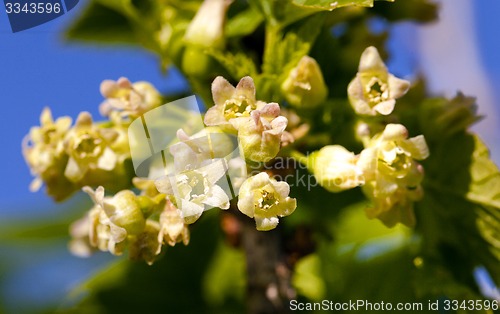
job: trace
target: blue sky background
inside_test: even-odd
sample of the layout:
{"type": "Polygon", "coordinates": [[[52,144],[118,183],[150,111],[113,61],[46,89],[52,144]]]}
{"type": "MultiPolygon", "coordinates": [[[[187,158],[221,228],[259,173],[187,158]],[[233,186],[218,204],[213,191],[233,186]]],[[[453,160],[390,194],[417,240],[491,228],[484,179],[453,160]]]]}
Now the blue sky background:
{"type": "Polygon", "coordinates": [[[3,167],[4,178],[10,178],[3,183],[9,185],[0,191],[0,222],[6,216],[23,214],[18,209],[31,207],[30,213],[37,214],[37,209],[42,211],[54,206],[51,200],[42,193],[30,193],[27,188],[32,178],[21,155],[21,141],[32,125],[39,125],[39,114],[46,105],[51,107],[54,117],[68,115],[74,118],[83,110],[89,111],[97,118],[101,119],[97,110],[102,98],[99,92],[100,82],[105,79],[116,79],[123,75],[134,81],[145,80],[150,82],[163,92],[175,90],[185,87],[185,83],[176,72],[172,71],[166,76],[160,72],[157,61],[154,56],[140,49],[121,49],[106,47],[90,47],[62,42],[62,32],[83,7],[86,1],[81,1],[78,7],[58,19],[29,30],[13,34],[10,29],[5,11],[0,9],[0,94],[3,112],[0,128],[2,152],[0,162],[3,167]]]}
{"type": "MultiPolygon", "coordinates": [[[[2,6],[0,12],[0,100],[2,115],[0,126],[1,144],[0,164],[2,168],[0,195],[0,222],[16,217],[46,216],[62,210],[61,205],[56,205],[43,192],[31,193],[27,189],[32,179],[21,153],[21,141],[32,125],[38,125],[40,113],[45,106],[50,106],[55,117],[67,115],[75,118],[81,110],[90,111],[95,117],[99,117],[97,110],[102,98],[99,92],[99,84],[104,79],[115,79],[124,75],[133,81],[145,80],[150,82],[163,92],[187,88],[186,84],[177,72],[171,70],[167,76],[161,73],[156,58],[142,50],[93,47],[64,43],[62,39],[62,30],[70,23],[83,7],[86,1],[80,1],[79,6],[62,17],[33,29],[13,34],[2,6]]],[[[45,257],[31,264],[32,273],[20,272],[6,279],[12,284],[2,293],[15,301],[16,295],[31,293],[32,299],[48,297],[35,291],[42,289],[53,291],[53,298],[68,288],[60,283],[81,279],[83,273],[89,272],[93,266],[106,258],[99,258],[89,265],[86,260],[68,259],[68,254],[59,251],[45,251],[45,257]],[[27,284],[34,279],[44,284],[35,286],[27,284]],[[53,264],[54,259],[60,261],[57,265],[53,264]],[[73,269],[81,269],[79,273],[73,269]]],[[[500,28],[500,0],[469,1],[473,1],[475,26],[474,33],[477,38],[481,62],[486,70],[495,101],[500,100],[500,57],[500,38],[497,33],[500,28]]],[[[407,53],[399,52],[389,65],[394,72],[404,76],[414,71],[419,59],[409,35],[413,30],[403,25],[395,30],[396,38],[390,45],[391,49],[401,49],[407,53]]],[[[29,253],[19,255],[19,261],[28,265],[29,253]]],[[[490,145],[498,147],[498,143],[490,141],[490,145]]],[[[449,3],[455,0],[443,0],[449,3]]],[[[447,41],[456,40],[450,37],[447,41]]]]}

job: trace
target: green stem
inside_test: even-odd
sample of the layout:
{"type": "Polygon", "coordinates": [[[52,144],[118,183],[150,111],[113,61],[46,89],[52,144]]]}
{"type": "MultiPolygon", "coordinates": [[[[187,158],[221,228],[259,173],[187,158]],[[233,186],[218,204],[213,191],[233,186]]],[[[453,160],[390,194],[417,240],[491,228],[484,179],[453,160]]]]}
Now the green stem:
{"type": "Polygon", "coordinates": [[[289,151],[289,156],[293,158],[303,165],[307,167],[309,164],[309,159],[307,156],[300,152],[296,150],[293,149],[289,151]]]}
{"type": "MultiPolygon", "coordinates": [[[[263,67],[267,67],[271,64],[273,64],[272,60],[276,57],[277,46],[281,40],[281,34],[280,27],[276,25],[270,24],[266,24],[265,43],[263,59],[263,67]]],[[[263,71],[265,73],[276,73],[272,69],[268,69],[264,68],[263,71]]]]}

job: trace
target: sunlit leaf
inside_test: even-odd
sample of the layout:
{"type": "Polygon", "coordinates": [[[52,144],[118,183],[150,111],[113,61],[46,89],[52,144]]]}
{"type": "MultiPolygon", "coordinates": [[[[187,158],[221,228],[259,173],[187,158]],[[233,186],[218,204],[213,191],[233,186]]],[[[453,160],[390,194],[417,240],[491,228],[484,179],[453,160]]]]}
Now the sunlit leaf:
{"type": "Polygon", "coordinates": [[[242,302],[245,294],[245,286],[246,282],[245,275],[245,257],[242,251],[231,248],[226,245],[221,243],[218,248],[206,272],[203,283],[205,300],[214,307],[224,308],[224,304],[237,301],[242,302]]]}
{"type": "Polygon", "coordinates": [[[419,221],[419,228],[423,233],[426,245],[431,255],[439,255],[447,250],[449,258],[453,258],[453,264],[458,274],[470,273],[475,266],[484,265],[491,273],[497,285],[500,281],[500,273],[498,255],[500,247],[500,236],[498,232],[500,223],[500,173],[498,169],[489,158],[489,152],[477,136],[462,132],[441,142],[431,143],[431,156],[425,161],[426,177],[424,184],[426,191],[424,199],[417,204],[417,213],[419,221]]]}
{"type": "MultiPolygon", "coordinates": [[[[334,1],[330,0],[292,0],[293,3],[299,6],[318,9],[323,10],[333,10],[341,7],[348,6],[353,6],[372,7],[374,3],[374,0],[338,0],[334,1]]],[[[394,0],[381,0],[384,1],[394,2],[394,0]]]]}
{"type": "Polygon", "coordinates": [[[316,254],[312,254],[305,257],[296,264],[292,281],[293,285],[297,291],[297,293],[313,301],[320,301],[325,298],[326,292],[326,288],[324,280],[321,274],[321,260],[316,254]]]}
{"type": "Polygon", "coordinates": [[[214,50],[210,50],[206,52],[216,59],[229,73],[236,82],[244,76],[250,76],[255,77],[257,74],[257,70],[254,61],[245,54],[241,52],[233,54],[229,52],[223,52],[214,50]]]}
{"type": "Polygon", "coordinates": [[[248,35],[254,32],[257,28],[264,20],[263,15],[257,10],[251,7],[250,8],[241,12],[235,16],[230,19],[227,23],[225,29],[225,33],[227,37],[235,37],[248,35]]]}
{"type": "Polygon", "coordinates": [[[124,15],[120,12],[105,5],[92,1],[77,21],[67,30],[67,37],[71,39],[107,43],[116,43],[137,44],[137,40],[134,33],[133,23],[124,15]]]}
{"type": "Polygon", "coordinates": [[[374,12],[386,18],[390,21],[413,20],[420,22],[430,22],[436,20],[438,16],[439,5],[431,0],[404,0],[402,1],[397,1],[394,3],[389,3],[381,2],[373,8],[374,12]]]}

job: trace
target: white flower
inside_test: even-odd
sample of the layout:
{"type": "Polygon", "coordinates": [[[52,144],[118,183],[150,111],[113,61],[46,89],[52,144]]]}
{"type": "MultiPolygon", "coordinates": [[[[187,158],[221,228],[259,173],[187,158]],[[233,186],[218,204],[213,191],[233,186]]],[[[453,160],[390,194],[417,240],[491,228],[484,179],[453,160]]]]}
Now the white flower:
{"type": "Polygon", "coordinates": [[[93,208],[89,211],[85,217],[72,224],[70,231],[73,239],[70,243],[70,249],[75,255],[82,256],[88,256],[93,250],[93,248],[97,248],[102,251],[108,251],[114,255],[121,255],[126,245],[127,233],[126,229],[114,223],[107,215],[103,208],[103,203],[105,199],[104,194],[104,188],[100,187],[94,191],[87,186],[82,189],[91,197],[94,202],[93,208]]]}
{"type": "Polygon", "coordinates": [[[389,73],[378,52],[375,47],[368,47],[362,54],[357,75],[350,83],[348,87],[348,94],[350,102],[357,114],[374,116],[379,114],[388,115],[394,110],[396,99],[401,97],[408,91],[410,84],[408,81],[400,79],[389,73]]]}
{"type": "Polygon", "coordinates": [[[204,119],[205,124],[209,126],[220,126],[226,131],[236,131],[238,128],[231,124],[231,120],[242,117],[249,117],[251,112],[256,109],[261,108],[266,104],[255,99],[255,86],[252,78],[248,76],[242,78],[239,82],[235,89],[227,80],[220,76],[212,82],[212,92],[214,103],[215,105],[208,110],[204,119]]]}
{"type": "Polygon", "coordinates": [[[183,171],[177,174],[161,177],[155,181],[157,189],[162,193],[175,196],[176,204],[182,213],[182,217],[188,225],[193,223],[201,216],[204,211],[214,207],[225,209],[229,208],[229,199],[226,193],[220,186],[216,184],[226,173],[226,168],[223,160],[219,159],[205,166],[196,169],[183,171]]]}
{"type": "Polygon", "coordinates": [[[247,179],[242,185],[239,192],[238,208],[243,213],[251,218],[255,218],[257,230],[266,231],[273,229],[278,225],[279,221],[278,217],[282,217],[290,215],[296,209],[296,199],[289,197],[290,188],[287,182],[279,182],[274,179],[270,178],[266,172],[262,172],[247,179]]]}
{"type": "Polygon", "coordinates": [[[118,161],[118,155],[110,147],[120,134],[114,129],[101,128],[93,124],[91,115],[87,112],[82,112],[78,117],[73,128],[68,133],[64,143],[65,151],[70,156],[64,174],[70,181],[75,182],[82,180],[88,171],[98,169],[109,171],[114,169],[118,161]]]}
{"type": "Polygon", "coordinates": [[[233,125],[238,122],[238,137],[243,154],[245,158],[257,162],[266,162],[271,160],[279,153],[281,146],[282,138],[286,128],[288,121],[285,117],[279,116],[280,108],[278,104],[274,103],[270,103],[265,105],[262,109],[253,110],[249,118],[239,118],[233,120],[233,125]]]}
{"type": "Polygon", "coordinates": [[[175,246],[175,244],[182,241],[185,245],[189,244],[190,236],[189,230],[184,220],[181,215],[181,211],[174,206],[168,199],[164,209],[160,215],[159,221],[160,225],[160,230],[158,236],[158,240],[160,244],[164,242],[171,246],[175,246]]]}
{"type": "Polygon", "coordinates": [[[101,104],[100,109],[101,114],[105,116],[109,116],[116,112],[121,117],[126,117],[137,118],[148,111],[161,105],[161,96],[152,84],[143,81],[137,82],[132,84],[127,78],[121,77],[116,81],[110,80],[106,80],[101,83],[100,89],[102,96],[107,99],[101,104]]]}
{"type": "Polygon", "coordinates": [[[187,135],[182,129],[178,129],[177,136],[180,142],[170,146],[169,150],[174,158],[175,170],[178,172],[197,168],[211,162],[215,159],[232,157],[232,153],[238,150],[236,138],[234,135],[224,133],[219,127],[207,127],[192,136],[187,135]]]}
{"type": "Polygon", "coordinates": [[[40,117],[40,127],[32,127],[29,133],[24,139],[22,145],[23,155],[31,170],[32,174],[36,176],[30,186],[30,191],[37,191],[42,185],[42,178],[48,179],[54,176],[55,171],[50,169],[59,168],[65,161],[63,142],[65,136],[70,128],[72,122],[70,117],[62,117],[54,121],[51,112],[49,108],[44,108],[40,117]]]}
{"type": "Polygon", "coordinates": [[[424,195],[421,185],[424,175],[423,167],[415,160],[422,160],[428,158],[429,152],[425,139],[422,135],[408,139],[408,130],[401,124],[389,124],[382,133],[377,135],[369,142],[368,147],[361,152],[357,164],[363,171],[366,181],[362,191],[372,202],[372,207],[366,209],[368,218],[377,218],[390,227],[399,222],[412,227],[415,223],[413,209],[413,202],[418,200],[424,195]]]}

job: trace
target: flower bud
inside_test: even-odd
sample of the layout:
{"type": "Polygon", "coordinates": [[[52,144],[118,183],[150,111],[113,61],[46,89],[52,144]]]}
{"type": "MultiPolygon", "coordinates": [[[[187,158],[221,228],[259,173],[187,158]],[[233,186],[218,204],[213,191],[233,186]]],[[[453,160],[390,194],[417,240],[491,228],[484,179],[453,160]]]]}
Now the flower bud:
{"type": "Polygon", "coordinates": [[[190,236],[189,230],[183,219],[181,215],[181,211],[178,209],[168,200],[165,205],[164,209],[160,215],[160,231],[158,235],[158,240],[161,244],[164,242],[171,246],[175,246],[176,243],[181,242],[185,245],[189,244],[190,236]]]}
{"type": "Polygon", "coordinates": [[[103,201],[103,208],[106,214],[114,224],[125,229],[128,234],[139,234],[144,228],[145,220],[140,206],[137,200],[137,196],[131,191],[125,190],[119,192],[110,199],[103,201]]]}
{"type": "Polygon", "coordinates": [[[262,110],[253,110],[250,118],[238,120],[238,137],[241,149],[245,158],[252,161],[259,162],[266,162],[276,157],[280,150],[282,137],[287,125],[287,119],[282,116],[278,116],[279,112],[279,105],[275,103],[271,103],[266,105],[262,110]]]}
{"type": "Polygon", "coordinates": [[[161,244],[158,240],[158,235],[160,228],[159,223],[148,219],[141,233],[137,235],[130,237],[129,242],[129,257],[133,260],[144,260],[148,265],[152,265],[156,259],[158,255],[161,250],[161,244]]]}
{"type": "Polygon", "coordinates": [[[205,0],[202,4],[195,16],[188,27],[184,39],[188,45],[194,45],[206,48],[222,48],[225,42],[224,33],[224,26],[226,17],[226,13],[232,1],[228,0],[205,0]]]}
{"type": "Polygon", "coordinates": [[[298,108],[313,108],[321,104],[326,99],[328,91],[324,81],[320,67],[314,59],[308,56],[304,56],[300,60],[297,66],[291,70],[288,76],[282,84],[281,89],[283,95],[290,104],[298,108]]]}
{"type": "Polygon", "coordinates": [[[333,145],[329,146],[326,146],[314,153],[309,157],[309,163],[308,167],[315,177],[319,184],[329,191],[332,192],[338,192],[356,187],[364,184],[364,178],[362,169],[356,165],[358,157],[340,145],[333,145]]]}
{"type": "Polygon", "coordinates": [[[202,4],[196,15],[189,25],[184,37],[184,40],[187,46],[182,57],[182,70],[189,76],[203,78],[211,76],[216,70],[216,64],[212,57],[204,51],[209,48],[216,49],[223,49],[225,45],[224,28],[226,17],[226,13],[232,0],[205,0],[202,4]]]}
{"type": "Polygon", "coordinates": [[[93,199],[95,204],[100,206],[110,221],[110,223],[125,230],[125,234],[137,234],[141,232],[144,227],[145,220],[136,196],[132,191],[126,190],[121,191],[112,197],[104,197],[104,187],[99,187],[95,192],[89,187],[87,186],[82,189],[93,199]]]}

